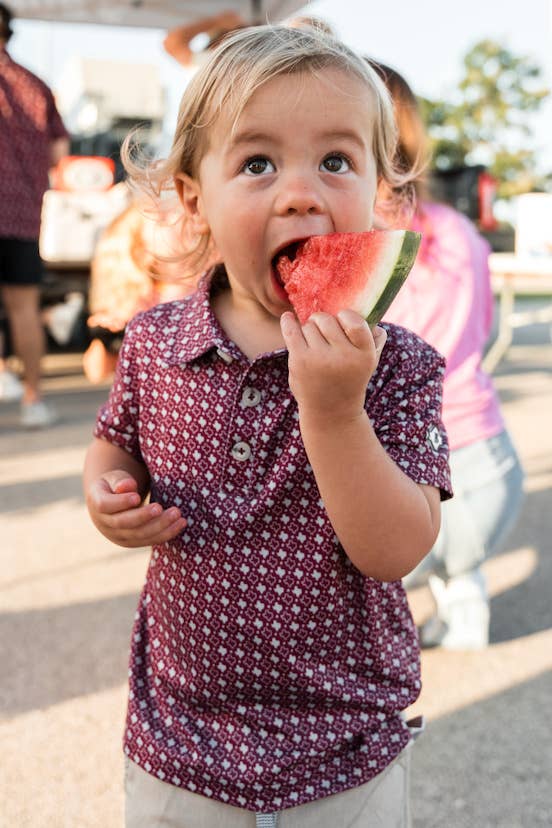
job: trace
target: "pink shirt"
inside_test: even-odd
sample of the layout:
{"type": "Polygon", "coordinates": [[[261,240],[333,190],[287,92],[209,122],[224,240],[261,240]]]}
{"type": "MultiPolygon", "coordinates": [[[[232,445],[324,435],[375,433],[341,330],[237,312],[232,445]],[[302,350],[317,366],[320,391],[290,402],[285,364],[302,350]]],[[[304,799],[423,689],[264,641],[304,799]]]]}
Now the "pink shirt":
{"type": "Polygon", "coordinates": [[[444,355],[447,361],[443,389],[443,419],[448,435],[451,450],[494,436],[504,428],[498,400],[491,379],[483,370],[481,363],[483,349],[490,333],[493,314],[493,302],[488,265],[489,245],[477,232],[472,223],[461,214],[448,206],[424,202],[411,227],[424,235],[416,264],[385,317],[389,321],[411,329],[444,355]]]}
{"type": "MultiPolygon", "coordinates": [[[[133,630],[125,751],[141,768],[165,781],[230,804],[258,812],[280,810],[358,786],[384,769],[410,740],[400,712],[415,700],[420,690],[419,653],[416,631],[401,582],[384,583],[362,576],[342,550],[325,511],[300,436],[297,406],[288,386],[287,350],[264,354],[250,362],[223,332],[209,306],[209,280],[204,280],[191,298],[162,305],[137,316],[128,326],[111,395],[97,422],[96,435],[124,448],[148,467],[153,501],[180,506],[189,523],[178,538],[154,547],[133,630]]],[[[440,487],[445,498],[450,491],[446,438],[440,419],[443,358],[412,333],[390,325],[383,358],[367,389],[366,408],[381,443],[400,468],[415,481],[440,487]]]]}

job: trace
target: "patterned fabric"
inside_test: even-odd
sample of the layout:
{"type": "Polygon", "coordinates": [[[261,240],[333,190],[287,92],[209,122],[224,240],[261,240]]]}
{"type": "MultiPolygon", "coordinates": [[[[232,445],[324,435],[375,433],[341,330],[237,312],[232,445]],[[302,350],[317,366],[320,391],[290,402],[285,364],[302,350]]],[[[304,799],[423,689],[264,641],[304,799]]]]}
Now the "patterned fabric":
{"type": "MultiPolygon", "coordinates": [[[[180,506],[189,523],[178,539],[154,547],[133,630],[125,752],[144,769],[165,781],[258,813],[277,811],[358,786],[382,771],[410,740],[401,712],[418,697],[420,682],[417,636],[401,582],[383,583],[363,576],[352,564],[338,542],[325,511],[300,438],[297,407],[288,385],[287,350],[264,354],[251,363],[225,335],[209,307],[209,277],[189,299],[160,306],[136,317],[128,327],[110,399],[100,413],[95,434],[130,452],[149,468],[153,501],[180,506]]],[[[366,409],[387,452],[414,481],[440,487],[445,498],[450,492],[446,439],[439,417],[443,358],[410,332],[390,325],[382,362],[367,389],[366,409]]]]}
{"type": "Polygon", "coordinates": [[[68,135],[57,111],[52,93],[42,81],[26,69],[13,61],[5,50],[0,50],[0,236],[24,239],[38,239],[43,194],[48,187],[48,172],[50,164],[50,146],[52,141],[68,135]]]}

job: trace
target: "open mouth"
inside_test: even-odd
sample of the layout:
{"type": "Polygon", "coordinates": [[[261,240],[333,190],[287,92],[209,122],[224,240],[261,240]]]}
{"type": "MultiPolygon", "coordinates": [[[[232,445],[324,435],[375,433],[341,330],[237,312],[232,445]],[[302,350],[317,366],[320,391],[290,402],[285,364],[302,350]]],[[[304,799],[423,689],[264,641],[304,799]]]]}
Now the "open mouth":
{"type": "Polygon", "coordinates": [[[280,274],[280,270],[279,266],[281,261],[288,260],[290,263],[294,261],[298,252],[306,241],[306,239],[300,239],[290,243],[279,249],[273,257],[271,262],[273,275],[278,284],[283,288],[286,288],[280,274]]]}

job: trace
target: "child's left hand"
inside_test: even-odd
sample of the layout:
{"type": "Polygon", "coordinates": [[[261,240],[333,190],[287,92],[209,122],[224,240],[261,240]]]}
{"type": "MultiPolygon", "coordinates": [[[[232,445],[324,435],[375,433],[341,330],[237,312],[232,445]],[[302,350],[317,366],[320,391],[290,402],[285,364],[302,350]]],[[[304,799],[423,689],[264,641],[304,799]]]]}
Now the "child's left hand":
{"type": "Polygon", "coordinates": [[[334,422],[353,419],[363,413],[366,387],[377,366],[386,338],[385,329],[376,326],[372,331],[364,319],[357,313],[351,310],[342,310],[335,317],[321,312],[313,314],[302,328],[293,313],[287,312],[281,316],[282,334],[289,353],[289,377],[290,387],[297,401],[301,416],[326,422],[334,422]]]}

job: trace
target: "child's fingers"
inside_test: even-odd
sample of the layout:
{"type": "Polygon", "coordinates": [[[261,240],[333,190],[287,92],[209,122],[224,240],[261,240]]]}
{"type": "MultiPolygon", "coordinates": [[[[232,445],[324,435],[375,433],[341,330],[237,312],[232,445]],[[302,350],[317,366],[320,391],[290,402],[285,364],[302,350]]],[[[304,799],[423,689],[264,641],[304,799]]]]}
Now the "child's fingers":
{"type": "Polygon", "coordinates": [[[168,530],[178,522],[184,521],[184,526],[186,522],[182,516],[180,510],[176,507],[172,507],[161,512],[161,515],[157,512],[139,527],[145,532],[148,539],[148,543],[154,542],[154,539],[168,530]]]}
{"type": "Polygon", "coordinates": [[[143,525],[136,528],[127,530],[121,533],[125,543],[134,546],[138,545],[149,546],[163,542],[174,537],[182,531],[187,523],[186,519],[181,516],[178,509],[172,508],[165,511],[161,517],[149,521],[143,525]]]}
{"type": "Polygon", "coordinates": [[[115,514],[130,509],[134,509],[140,504],[141,500],[140,495],[135,491],[124,492],[120,494],[114,493],[112,488],[108,481],[103,478],[101,478],[91,485],[89,493],[89,500],[92,507],[100,513],[107,514],[115,514]]]}
{"type": "Polygon", "coordinates": [[[387,336],[387,331],[383,328],[376,326],[372,332],[376,349],[376,354],[380,355],[386,342],[387,336]]]}
{"type": "Polygon", "coordinates": [[[182,532],[187,524],[186,519],[181,517],[157,533],[149,537],[146,545],[160,544],[172,539],[182,532]]]}
{"type": "Polygon", "coordinates": [[[133,492],[137,492],[138,488],[137,481],[133,478],[127,476],[113,482],[111,485],[114,492],[118,494],[128,493],[133,492]]]}
{"type": "Polygon", "coordinates": [[[346,309],[338,312],[337,319],[341,327],[351,344],[359,348],[365,348],[370,347],[372,340],[372,335],[369,327],[365,319],[356,312],[350,309],[346,309]]]}
{"type": "Polygon", "coordinates": [[[119,494],[134,492],[138,492],[138,486],[137,482],[128,471],[121,469],[115,469],[104,473],[101,477],[109,486],[112,492],[119,494]]]}
{"type": "Polygon", "coordinates": [[[302,329],[304,338],[309,348],[318,348],[338,343],[340,337],[343,342],[343,337],[338,330],[339,326],[336,327],[335,319],[327,314],[319,312],[311,315],[305,324],[302,329]]]}
{"type": "Polygon", "coordinates": [[[306,348],[306,344],[302,329],[296,317],[290,312],[285,312],[280,318],[280,325],[285,344],[289,352],[298,351],[306,348]]]}
{"type": "MultiPolygon", "coordinates": [[[[105,515],[104,519],[107,525],[115,529],[124,531],[137,529],[145,527],[149,523],[163,515],[163,509],[161,505],[157,503],[150,503],[137,508],[126,510],[122,512],[105,515]]],[[[179,515],[181,513],[177,510],[179,515]]]]}
{"type": "MultiPolygon", "coordinates": [[[[307,326],[313,325],[327,344],[345,344],[346,340],[343,328],[335,317],[329,314],[321,312],[317,312],[312,314],[308,321],[307,326]]],[[[314,345],[319,338],[314,334],[313,328],[309,327],[306,336],[307,340],[311,339],[314,345]]]]}
{"type": "Polygon", "coordinates": [[[147,546],[157,543],[161,543],[176,536],[186,526],[187,522],[182,516],[178,508],[172,507],[159,514],[157,510],[152,513],[150,506],[157,506],[161,508],[158,504],[149,504],[148,506],[122,514],[103,519],[103,524],[108,531],[110,539],[122,546],[132,547],[147,546]]]}

